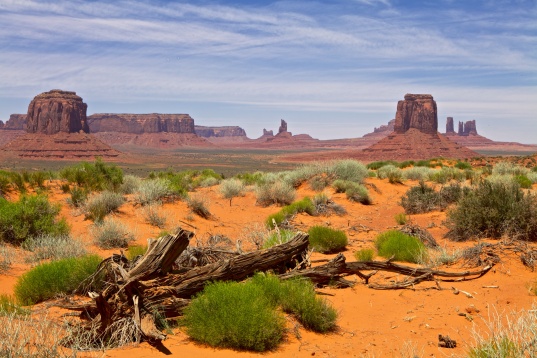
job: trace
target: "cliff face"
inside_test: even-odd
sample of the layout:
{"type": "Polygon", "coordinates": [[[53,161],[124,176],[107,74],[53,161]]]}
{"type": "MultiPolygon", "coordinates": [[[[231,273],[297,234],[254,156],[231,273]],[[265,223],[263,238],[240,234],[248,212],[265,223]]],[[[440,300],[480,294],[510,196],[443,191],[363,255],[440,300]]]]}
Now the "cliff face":
{"type": "Polygon", "coordinates": [[[88,122],[91,132],[108,132],[131,133],[135,134],[168,132],[171,133],[188,133],[195,134],[194,120],[187,114],[160,114],[154,113],[152,114],[94,114],[88,117],[88,122]]]}
{"type": "Polygon", "coordinates": [[[26,130],[26,114],[11,114],[10,117],[3,126],[2,129],[9,130],[26,130]]]}
{"type": "Polygon", "coordinates": [[[210,127],[206,126],[199,126],[195,125],[195,132],[198,136],[206,138],[216,137],[220,138],[221,137],[246,137],[246,132],[241,127],[235,126],[210,127]]]}
{"type": "Polygon", "coordinates": [[[406,94],[403,101],[398,102],[394,128],[394,131],[398,133],[404,133],[411,128],[417,129],[423,133],[436,134],[438,129],[437,106],[432,95],[426,94],[406,94]]]}
{"type": "Polygon", "coordinates": [[[33,98],[29,106],[26,118],[27,122],[26,128],[28,133],[40,133],[47,134],[66,133],[89,132],[86,115],[87,104],[83,102],[81,97],[77,96],[75,92],[64,91],[60,90],[50,90],[52,91],[42,93],[33,98]]]}

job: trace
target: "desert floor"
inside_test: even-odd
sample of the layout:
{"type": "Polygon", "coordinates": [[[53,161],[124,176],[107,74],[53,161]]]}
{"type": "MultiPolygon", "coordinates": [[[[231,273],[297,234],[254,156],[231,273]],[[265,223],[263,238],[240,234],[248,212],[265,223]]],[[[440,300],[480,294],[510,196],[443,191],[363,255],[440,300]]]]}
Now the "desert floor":
{"type": "MultiPolygon", "coordinates": [[[[474,334],[489,335],[488,324],[500,318],[504,322],[522,309],[531,309],[537,298],[528,290],[537,280],[536,274],[524,266],[517,255],[509,250],[498,250],[502,261],[480,279],[457,282],[425,282],[404,290],[375,290],[367,287],[360,278],[353,276],[348,277],[357,283],[352,289],[321,288],[317,292],[335,306],[339,313],[337,332],[327,334],[318,334],[307,331],[290,318],[287,323],[288,329],[285,340],[276,350],[260,354],[208,347],[191,341],[180,329],[176,329],[163,344],[174,356],[223,357],[306,357],[408,357],[416,355],[420,357],[442,357],[463,356],[475,342],[474,334]],[[439,334],[448,335],[459,343],[455,349],[440,348],[437,344],[439,334]],[[470,293],[473,297],[469,298],[463,294],[454,294],[453,288],[470,293]]],[[[418,182],[407,181],[402,184],[390,184],[386,179],[368,178],[366,182],[378,188],[368,187],[374,204],[368,206],[348,201],[344,194],[335,194],[332,189],[326,189],[332,200],[346,208],[348,214],[341,216],[312,216],[300,213],[291,221],[298,230],[307,231],[310,226],[320,224],[346,231],[350,242],[344,254],[348,261],[354,261],[354,251],[364,248],[372,248],[377,234],[397,226],[394,216],[404,211],[399,203],[402,195],[418,182]]],[[[248,239],[248,232],[261,228],[267,216],[278,211],[279,207],[263,207],[256,205],[255,194],[250,190],[244,197],[234,198],[230,206],[229,201],[222,198],[216,187],[196,189],[194,195],[207,198],[213,218],[206,220],[191,214],[183,201],[164,203],[162,209],[167,217],[167,227],[171,229],[179,226],[197,233],[190,245],[195,245],[198,239],[202,244],[210,235],[224,235],[233,241],[232,249],[239,243],[243,250],[254,250],[254,245],[248,239]]],[[[68,220],[73,236],[86,242],[91,251],[105,257],[119,250],[101,250],[92,244],[90,229],[92,222],[84,219],[84,215],[69,207],[65,201],[68,195],[61,192],[59,182],[51,182],[49,195],[50,201],[62,203],[62,215],[68,220]]],[[[411,222],[429,230],[440,245],[450,253],[473,245],[477,242],[456,243],[443,238],[447,231],[444,223],[446,212],[433,212],[428,214],[410,215],[411,222]]],[[[145,223],[139,209],[130,198],[114,216],[136,232],[136,243],[145,244],[148,238],[157,237],[162,230],[145,223]]],[[[100,357],[156,357],[166,355],[143,342],[139,345],[87,354],[100,357]]],[[[23,259],[24,252],[20,251],[18,259],[11,270],[0,276],[0,293],[12,294],[17,277],[31,268],[23,259]]],[[[387,282],[404,280],[402,276],[380,271],[371,281],[387,282]]],[[[297,199],[316,194],[306,186],[298,189],[297,199]]],[[[449,267],[441,266],[442,270],[465,271],[461,260],[449,267]]],[[[331,259],[334,255],[314,253],[311,260],[331,259]]]]}

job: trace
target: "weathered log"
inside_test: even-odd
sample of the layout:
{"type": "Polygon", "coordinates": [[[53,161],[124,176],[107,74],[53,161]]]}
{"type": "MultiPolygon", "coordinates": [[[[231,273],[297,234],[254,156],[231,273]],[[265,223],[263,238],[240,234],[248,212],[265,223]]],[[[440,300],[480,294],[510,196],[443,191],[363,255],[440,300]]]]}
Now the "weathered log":
{"type": "Polygon", "coordinates": [[[127,283],[139,280],[146,280],[154,278],[161,275],[166,275],[171,269],[174,262],[187,247],[191,238],[194,234],[190,231],[179,229],[177,233],[173,235],[168,235],[160,239],[155,243],[150,245],[148,250],[141,260],[137,263],[135,267],[128,271],[126,282],[127,283]]]}
{"type": "Polygon", "coordinates": [[[154,297],[151,299],[161,299],[162,296],[172,296],[176,298],[189,298],[201,291],[207,283],[215,281],[225,281],[229,280],[240,281],[250,276],[257,271],[275,270],[284,265],[301,261],[301,257],[306,251],[309,243],[307,234],[299,232],[288,242],[268,249],[246,253],[230,259],[204,266],[194,268],[183,274],[169,274],[164,277],[139,282],[139,289],[144,293],[144,299],[148,297],[154,297]]]}

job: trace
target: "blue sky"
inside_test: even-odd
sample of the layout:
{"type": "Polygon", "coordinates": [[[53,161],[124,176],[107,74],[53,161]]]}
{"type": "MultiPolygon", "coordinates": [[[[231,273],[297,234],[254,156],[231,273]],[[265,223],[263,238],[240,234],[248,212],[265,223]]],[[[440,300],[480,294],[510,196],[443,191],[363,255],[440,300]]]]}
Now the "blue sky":
{"type": "Polygon", "coordinates": [[[281,118],[286,119],[292,133],[308,133],[320,139],[359,137],[394,117],[397,103],[407,93],[431,93],[438,103],[440,132],[445,130],[445,117],[453,116],[456,122],[476,119],[479,133],[493,139],[537,143],[537,2],[533,0],[508,1],[496,0],[472,1],[443,0],[417,1],[390,0],[278,1],[154,1],[129,0],[61,1],[0,0],[0,119],[6,120],[11,113],[25,113],[30,100],[39,93],[55,88],[76,91],[88,105],[88,114],[103,112],[149,113],[189,113],[199,125],[240,125],[251,138],[260,136],[263,128],[277,129],[281,118]]]}

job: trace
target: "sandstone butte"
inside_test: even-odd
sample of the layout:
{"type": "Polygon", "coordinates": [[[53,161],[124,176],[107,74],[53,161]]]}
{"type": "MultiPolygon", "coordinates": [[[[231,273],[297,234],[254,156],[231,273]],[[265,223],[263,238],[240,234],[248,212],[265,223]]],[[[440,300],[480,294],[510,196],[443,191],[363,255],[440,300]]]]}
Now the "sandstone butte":
{"type": "Polygon", "coordinates": [[[26,134],[16,138],[0,149],[5,153],[27,158],[53,159],[72,158],[117,157],[120,153],[89,134],[89,129],[86,116],[87,104],[74,92],[58,90],[53,90],[37,95],[30,103],[26,117],[26,134]]]}
{"type": "Polygon", "coordinates": [[[363,150],[357,157],[364,160],[390,160],[426,159],[435,157],[456,158],[469,158],[479,156],[479,154],[450,140],[438,132],[438,126],[437,105],[431,94],[406,94],[403,101],[398,101],[393,132],[378,142],[363,150]]]}

